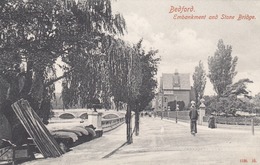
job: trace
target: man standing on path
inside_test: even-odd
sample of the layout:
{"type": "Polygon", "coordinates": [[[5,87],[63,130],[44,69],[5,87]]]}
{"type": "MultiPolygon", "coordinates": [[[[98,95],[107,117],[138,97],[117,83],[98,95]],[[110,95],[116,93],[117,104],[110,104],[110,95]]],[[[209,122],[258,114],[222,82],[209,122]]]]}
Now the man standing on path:
{"type": "Polygon", "coordinates": [[[195,136],[195,135],[197,132],[197,123],[198,117],[199,115],[197,109],[196,111],[195,102],[193,101],[191,101],[191,109],[189,113],[190,120],[191,120],[190,126],[191,130],[191,134],[195,136]]]}

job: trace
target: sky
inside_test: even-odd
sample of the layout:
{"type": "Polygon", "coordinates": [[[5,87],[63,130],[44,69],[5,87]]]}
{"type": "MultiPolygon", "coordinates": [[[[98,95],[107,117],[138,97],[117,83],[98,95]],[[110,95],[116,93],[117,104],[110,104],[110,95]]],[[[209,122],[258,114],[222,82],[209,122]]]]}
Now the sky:
{"type": "MultiPolygon", "coordinates": [[[[232,45],[232,56],[238,56],[238,62],[236,69],[238,73],[233,81],[235,82],[243,78],[248,78],[255,83],[248,84],[248,88],[253,96],[260,92],[260,58],[259,54],[260,50],[260,1],[254,0],[250,1],[244,0],[220,0],[216,1],[204,0],[112,0],[112,12],[122,14],[126,21],[127,29],[127,34],[122,38],[131,43],[137,43],[142,37],[145,50],[155,49],[159,50],[158,56],[161,60],[157,77],[158,79],[164,73],[174,73],[176,69],[181,73],[190,73],[191,77],[200,60],[203,62],[205,70],[208,74],[208,65],[207,60],[209,56],[213,56],[216,50],[219,39],[223,40],[225,45],[232,45]],[[181,16],[206,16],[205,19],[174,19],[174,15],[181,16]],[[248,15],[254,17],[251,21],[247,19],[237,20],[240,14],[243,16],[248,15]],[[185,12],[180,11],[183,7],[192,9],[185,12]],[[209,16],[218,16],[218,19],[209,19],[209,16]],[[224,16],[229,17],[234,19],[220,19],[224,16]],[[170,13],[170,11],[174,6],[175,12],[170,13]]],[[[214,95],[214,90],[208,78],[204,95],[214,95]]],[[[193,84],[192,77],[191,84],[193,84]]]]}

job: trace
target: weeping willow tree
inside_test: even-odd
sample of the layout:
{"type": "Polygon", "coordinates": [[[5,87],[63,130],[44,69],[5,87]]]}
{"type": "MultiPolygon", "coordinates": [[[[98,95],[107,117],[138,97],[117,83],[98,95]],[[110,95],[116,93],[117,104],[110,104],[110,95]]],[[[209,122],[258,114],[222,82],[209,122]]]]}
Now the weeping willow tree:
{"type": "Polygon", "coordinates": [[[95,39],[98,46],[91,50],[87,51],[86,48],[81,51],[81,55],[73,56],[72,60],[68,61],[69,65],[74,69],[71,75],[66,77],[63,90],[64,88],[70,96],[70,98],[67,102],[70,107],[79,103],[83,107],[84,107],[95,99],[100,99],[103,104],[109,106],[112,96],[117,106],[120,103],[130,103],[134,97],[138,94],[141,77],[140,58],[134,47],[120,39],[116,39],[109,35],[104,35],[95,39]],[[72,66],[72,62],[76,62],[74,66],[72,66]]]}
{"type": "Polygon", "coordinates": [[[10,105],[21,98],[27,99],[38,115],[47,123],[51,106],[50,101],[54,96],[55,82],[63,78],[63,85],[62,98],[67,108],[79,103],[82,107],[95,103],[99,99],[105,106],[109,107],[112,96],[116,104],[123,103],[127,103],[128,107],[128,114],[135,109],[136,101],[139,98],[145,74],[143,64],[144,58],[140,45],[131,45],[114,36],[123,35],[126,27],[124,19],[120,14],[113,15],[110,0],[96,0],[80,1],[52,0],[45,1],[37,0],[29,0],[25,1],[15,0],[6,0],[0,2],[0,49],[1,91],[4,91],[6,98],[1,99],[1,113],[8,117],[8,120],[12,126],[13,142],[17,144],[23,143],[27,137],[25,132],[12,110],[10,105]],[[54,65],[59,57],[65,63],[60,66],[64,70],[64,75],[57,77],[54,65]]]}
{"type": "Polygon", "coordinates": [[[141,60],[142,56],[139,52],[140,46],[136,45],[131,45],[118,38],[117,39],[110,35],[102,35],[92,40],[98,44],[97,45],[94,50],[82,49],[81,54],[73,57],[67,63],[71,62],[70,66],[76,61],[77,61],[73,67],[76,74],[66,77],[66,83],[64,83],[64,91],[66,90],[70,97],[65,97],[69,99],[65,102],[70,106],[78,104],[80,102],[81,106],[84,107],[89,104],[95,104],[96,99],[100,100],[103,105],[109,106],[112,97],[118,108],[119,103],[123,103],[127,104],[127,128],[127,141],[131,143],[130,133],[131,135],[131,126],[130,122],[131,116],[131,111],[136,111],[136,101],[140,93],[140,88],[142,84],[143,75],[142,70],[142,64],[141,60]]]}
{"type": "MultiPolygon", "coordinates": [[[[126,122],[127,126],[126,130],[127,134],[127,141],[129,144],[132,143],[132,135],[131,112],[135,110],[136,102],[137,97],[140,93],[140,86],[141,88],[143,73],[142,75],[141,57],[136,46],[129,45],[121,40],[114,40],[109,56],[109,66],[110,88],[116,104],[118,106],[120,102],[126,103],[127,105],[126,122]]],[[[139,116],[137,113],[136,115],[138,118],[139,116]]]]}
{"type": "MultiPolygon", "coordinates": [[[[50,101],[54,95],[54,83],[62,78],[67,77],[68,83],[63,83],[71,88],[74,86],[80,88],[75,81],[74,77],[80,78],[81,75],[76,73],[81,71],[81,67],[88,63],[93,63],[95,69],[101,64],[94,62],[98,59],[92,53],[99,46],[95,39],[105,34],[122,34],[125,27],[124,21],[122,15],[112,15],[110,0],[95,1],[93,0],[76,2],[72,1],[68,4],[67,1],[55,0],[44,1],[36,0],[21,1],[19,0],[6,0],[0,2],[0,57],[1,81],[9,83],[8,87],[2,85],[3,91],[8,91],[5,99],[1,100],[1,113],[5,114],[12,126],[13,138],[12,140],[17,144],[23,143],[26,137],[21,137],[26,133],[22,132],[21,126],[11,109],[10,105],[14,102],[21,98],[27,99],[38,115],[47,123],[48,115],[51,106],[50,101]],[[62,66],[65,72],[63,76],[57,77],[54,65],[56,61],[60,56],[66,65],[62,66]]],[[[71,91],[72,94],[76,91],[71,91]]]]}
{"type": "Polygon", "coordinates": [[[107,52],[108,58],[109,72],[109,81],[111,93],[117,106],[121,103],[127,103],[127,142],[130,143],[132,142],[131,136],[132,132],[131,123],[131,112],[134,111],[135,113],[135,125],[136,135],[138,135],[139,129],[139,112],[143,110],[151,101],[154,97],[154,91],[157,86],[155,76],[157,73],[157,66],[160,59],[154,56],[159,52],[156,50],[151,50],[146,53],[142,47],[142,39],[137,44],[133,45],[128,44],[121,40],[117,39],[111,39],[110,46],[107,52]]]}
{"type": "Polygon", "coordinates": [[[114,15],[111,14],[111,6],[110,1],[105,0],[104,2],[98,1],[79,1],[79,5],[71,4],[71,11],[76,20],[77,27],[73,27],[72,32],[73,36],[78,36],[74,39],[72,38],[65,43],[67,50],[62,59],[66,66],[63,70],[68,71],[72,70],[71,74],[68,75],[63,82],[62,98],[66,108],[69,107],[80,104],[81,108],[93,104],[98,104],[100,99],[108,109],[111,97],[108,77],[109,59],[107,55],[111,45],[109,43],[113,35],[124,35],[125,23],[123,18],[120,14],[114,15]]]}

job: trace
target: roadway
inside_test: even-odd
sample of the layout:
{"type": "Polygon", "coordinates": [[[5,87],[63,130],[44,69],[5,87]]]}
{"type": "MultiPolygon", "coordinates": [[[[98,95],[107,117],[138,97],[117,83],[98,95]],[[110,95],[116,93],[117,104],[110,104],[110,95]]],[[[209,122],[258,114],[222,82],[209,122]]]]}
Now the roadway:
{"type": "Polygon", "coordinates": [[[138,165],[148,164],[149,165],[186,164],[199,165],[203,164],[207,165],[214,164],[232,165],[251,164],[260,164],[260,129],[256,128],[254,137],[252,134],[250,128],[246,129],[219,128],[215,129],[210,129],[205,126],[198,126],[198,133],[195,137],[190,134],[189,125],[188,123],[171,121],[166,119],[162,120],[159,118],[143,117],[140,121],[140,136],[133,136],[133,143],[119,148],[126,140],[126,126],[124,125],[110,132],[106,133],[101,137],[73,148],[73,150],[65,154],[61,157],[57,158],[40,159],[24,163],[27,165],[79,165],[100,165],[113,165],[117,164],[138,165]],[[110,153],[116,151],[112,154],[110,153]]]}

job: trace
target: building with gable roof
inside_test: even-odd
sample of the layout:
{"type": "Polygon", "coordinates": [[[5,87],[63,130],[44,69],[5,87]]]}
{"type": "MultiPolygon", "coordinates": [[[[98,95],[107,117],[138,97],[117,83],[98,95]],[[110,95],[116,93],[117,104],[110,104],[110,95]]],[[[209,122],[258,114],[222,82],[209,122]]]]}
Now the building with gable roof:
{"type": "Polygon", "coordinates": [[[155,107],[158,110],[169,110],[168,104],[169,102],[178,101],[182,101],[185,103],[185,107],[188,107],[189,103],[194,99],[193,89],[190,82],[190,74],[188,73],[179,73],[176,69],[175,73],[162,73],[162,75],[160,78],[160,82],[159,91],[156,97],[155,102],[156,100],[155,107]]]}

